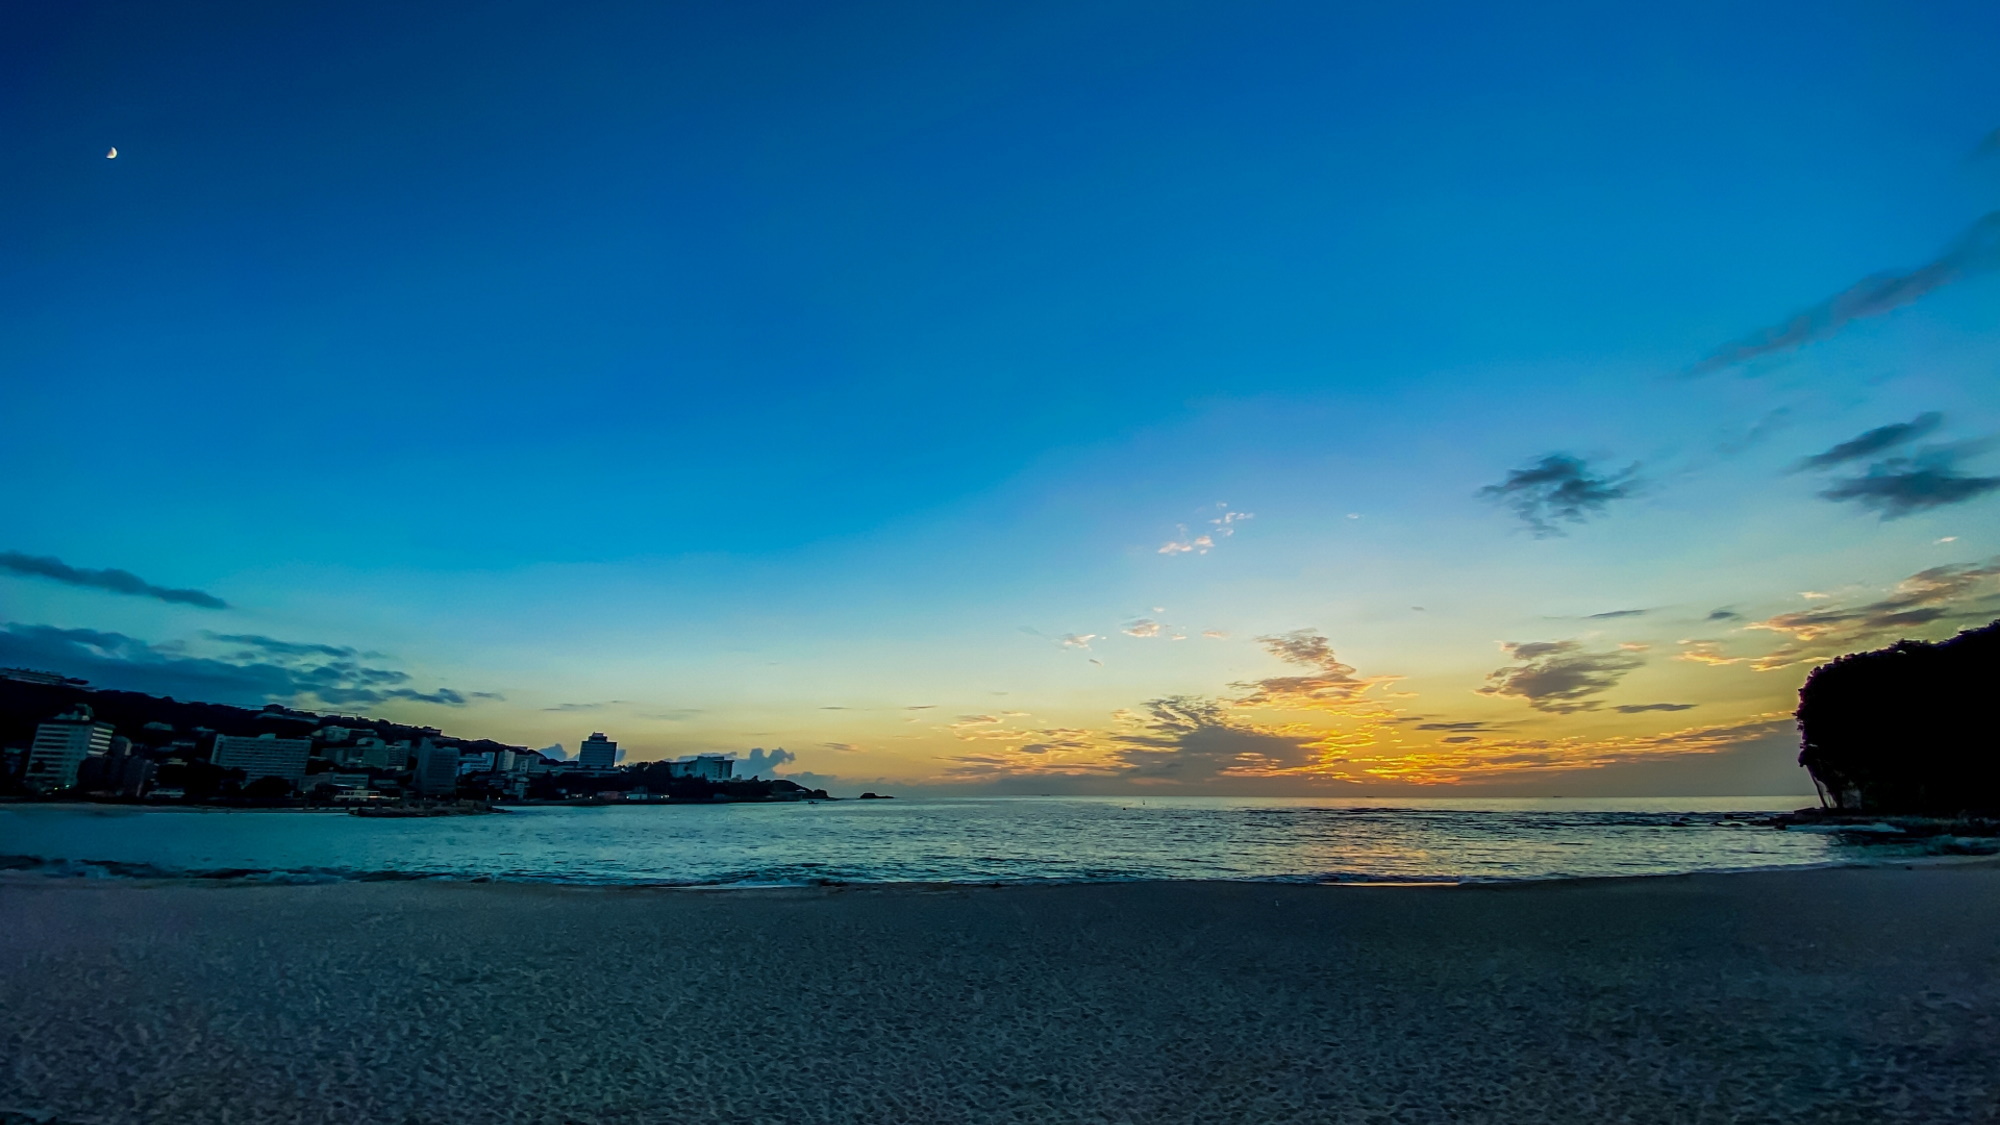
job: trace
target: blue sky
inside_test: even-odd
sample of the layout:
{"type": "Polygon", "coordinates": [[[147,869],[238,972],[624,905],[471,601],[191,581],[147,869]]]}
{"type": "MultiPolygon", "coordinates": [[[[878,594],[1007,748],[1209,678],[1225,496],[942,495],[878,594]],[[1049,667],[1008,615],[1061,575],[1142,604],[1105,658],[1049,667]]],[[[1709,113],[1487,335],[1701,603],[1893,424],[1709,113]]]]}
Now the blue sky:
{"type": "Polygon", "coordinates": [[[0,492],[0,657],[148,689],[353,707],[540,746],[608,728],[640,756],[785,746],[800,773],[906,786],[1297,791],[1458,783],[1538,791],[1802,788],[1779,717],[1813,655],[1990,619],[2000,410],[2000,234],[1977,225],[2000,204],[2000,76],[1990,64],[2000,18],[1989,5],[1718,5],[1651,12],[1579,6],[865,5],[79,6],[0,15],[0,473],[19,486],[0,492]],[[226,601],[222,609],[105,588],[104,569],[226,601]],[[1873,451],[1801,471],[1801,459],[1935,412],[1873,451]],[[1582,490],[1574,522],[1538,499],[1535,465],[1582,490]],[[1864,609],[1914,596],[1923,621],[1864,609]],[[1829,625],[1785,616],[1832,606],[1857,614],[1829,625]],[[1892,294],[1850,288],[1884,271],[1906,279],[1892,294]]]}

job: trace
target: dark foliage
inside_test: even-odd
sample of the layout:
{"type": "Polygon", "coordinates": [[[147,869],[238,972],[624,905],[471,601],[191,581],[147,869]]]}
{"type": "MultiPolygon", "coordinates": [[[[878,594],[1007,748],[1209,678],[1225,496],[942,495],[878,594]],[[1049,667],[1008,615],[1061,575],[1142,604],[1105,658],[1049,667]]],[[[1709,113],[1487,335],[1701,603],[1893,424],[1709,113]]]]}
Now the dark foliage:
{"type": "Polygon", "coordinates": [[[447,737],[434,730],[385,720],[184,701],[131,692],[0,679],[0,746],[25,746],[32,742],[37,725],[81,703],[90,705],[99,720],[113,725],[118,732],[141,744],[158,745],[189,736],[196,728],[237,736],[253,736],[269,732],[288,737],[303,737],[319,725],[338,725],[391,742],[428,739],[469,752],[519,748],[485,739],[470,740],[447,737]],[[164,731],[148,731],[145,724],[157,722],[173,729],[164,731]]]}
{"type": "Polygon", "coordinates": [[[2000,690],[2000,621],[1938,643],[1903,641],[1884,649],[1843,656],[1814,670],[1800,692],[1801,764],[1807,767],[1829,801],[1838,808],[1868,813],[1947,816],[2000,812],[2000,711],[1994,704],[2000,690]]]}

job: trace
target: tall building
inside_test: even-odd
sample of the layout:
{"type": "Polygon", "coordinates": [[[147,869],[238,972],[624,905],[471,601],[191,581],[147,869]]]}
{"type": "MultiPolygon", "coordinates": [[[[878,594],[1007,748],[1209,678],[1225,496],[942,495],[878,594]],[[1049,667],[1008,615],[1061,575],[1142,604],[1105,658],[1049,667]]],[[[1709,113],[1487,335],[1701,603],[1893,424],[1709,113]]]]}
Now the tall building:
{"type": "Polygon", "coordinates": [[[377,737],[367,737],[357,741],[355,748],[359,762],[363,767],[399,771],[408,767],[412,745],[407,741],[386,742],[377,737]]]}
{"type": "Polygon", "coordinates": [[[723,781],[731,779],[733,771],[733,759],[723,754],[705,754],[689,759],[669,763],[668,770],[670,776],[698,778],[710,781],[723,781]]]}
{"type": "Polygon", "coordinates": [[[106,753],[87,757],[77,770],[76,787],[87,792],[107,793],[125,797],[142,797],[150,787],[156,772],[155,764],[148,755],[138,750],[128,738],[114,736],[106,753]]]}
{"type": "Polygon", "coordinates": [[[280,738],[271,732],[252,737],[217,735],[212,760],[217,767],[243,769],[246,783],[265,777],[279,777],[295,785],[302,781],[312,745],[310,738],[280,738]]]}
{"type": "Polygon", "coordinates": [[[608,739],[602,732],[592,734],[580,744],[577,763],[586,768],[599,768],[608,769],[615,765],[618,753],[618,746],[616,742],[608,739]]]}
{"type": "Polygon", "coordinates": [[[75,710],[39,725],[29,756],[25,779],[30,786],[39,789],[67,788],[76,784],[79,766],[91,755],[102,755],[109,751],[114,729],[110,724],[97,722],[89,705],[79,705],[75,710]]]}
{"type": "Polygon", "coordinates": [[[414,787],[422,794],[434,796],[456,794],[459,771],[460,753],[457,747],[435,745],[429,738],[419,740],[416,753],[416,765],[413,777],[414,787]]]}

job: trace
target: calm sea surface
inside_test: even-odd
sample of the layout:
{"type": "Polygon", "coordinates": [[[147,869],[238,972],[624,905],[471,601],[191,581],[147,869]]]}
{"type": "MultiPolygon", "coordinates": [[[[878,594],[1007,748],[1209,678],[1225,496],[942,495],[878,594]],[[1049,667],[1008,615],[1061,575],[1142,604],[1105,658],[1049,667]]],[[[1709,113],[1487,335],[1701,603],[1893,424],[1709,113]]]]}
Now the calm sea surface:
{"type": "Polygon", "coordinates": [[[1800,804],[1780,798],[1620,800],[1372,800],[1175,798],[991,798],[754,805],[530,808],[491,816],[405,820],[361,818],[335,813],[131,809],[106,806],[0,806],[0,867],[21,871],[117,876],[211,875],[284,880],[427,877],[584,883],[750,886],[899,881],[1011,882],[1161,879],[1242,879],[1304,881],[1440,881],[1624,875],[1885,861],[1917,854],[1914,847],[1861,843],[1850,836],[1764,827],[1753,821],[1800,804]]]}

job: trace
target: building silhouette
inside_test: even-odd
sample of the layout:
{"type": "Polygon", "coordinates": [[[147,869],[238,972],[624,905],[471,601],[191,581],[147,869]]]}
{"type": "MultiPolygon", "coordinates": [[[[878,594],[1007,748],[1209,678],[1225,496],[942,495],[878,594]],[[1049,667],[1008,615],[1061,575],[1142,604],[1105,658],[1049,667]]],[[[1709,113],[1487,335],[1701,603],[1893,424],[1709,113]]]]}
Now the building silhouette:
{"type": "Polygon", "coordinates": [[[592,734],[580,744],[577,761],[581,767],[596,769],[610,769],[615,765],[618,753],[618,743],[609,739],[601,731],[592,734]]]}
{"type": "Polygon", "coordinates": [[[713,782],[730,780],[733,773],[733,759],[723,754],[704,754],[689,759],[669,763],[668,772],[670,777],[680,777],[697,778],[713,782]]]}
{"type": "Polygon", "coordinates": [[[114,731],[113,725],[96,721],[89,705],[79,705],[76,709],[39,725],[29,756],[25,779],[29,786],[39,789],[67,788],[76,785],[80,766],[92,755],[102,756],[109,751],[114,731]]]}
{"type": "Polygon", "coordinates": [[[271,732],[252,737],[217,735],[211,760],[217,767],[243,769],[246,783],[265,777],[277,777],[296,785],[303,780],[306,765],[312,746],[311,738],[280,738],[271,732]]]}
{"type": "Polygon", "coordinates": [[[439,746],[426,738],[419,741],[416,752],[416,764],[413,776],[413,783],[418,792],[430,796],[456,794],[459,773],[460,751],[456,746],[439,746]]]}

